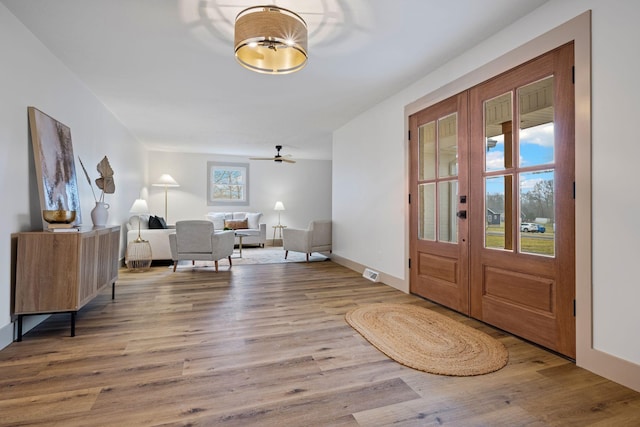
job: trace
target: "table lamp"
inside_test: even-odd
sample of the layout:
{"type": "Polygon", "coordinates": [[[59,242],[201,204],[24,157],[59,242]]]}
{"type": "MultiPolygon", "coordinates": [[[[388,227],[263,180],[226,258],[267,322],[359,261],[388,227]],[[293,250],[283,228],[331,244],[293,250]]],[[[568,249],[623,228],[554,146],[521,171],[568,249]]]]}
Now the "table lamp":
{"type": "Polygon", "coordinates": [[[285,210],[285,208],[282,201],[276,201],[274,208],[275,211],[278,211],[278,227],[281,227],[280,218],[280,213],[285,210]]]}
{"type": "Polygon", "coordinates": [[[138,215],[138,237],[134,240],[128,243],[125,256],[125,263],[130,271],[144,271],[150,268],[152,261],[152,253],[151,246],[149,242],[141,238],[141,215],[149,213],[147,202],[143,199],[136,199],[130,209],[130,213],[134,215],[138,215]]]}
{"type": "Polygon", "coordinates": [[[141,215],[149,213],[147,202],[143,199],[136,199],[130,209],[130,213],[138,216],[138,237],[134,242],[140,242],[145,241],[141,237],[140,233],[140,229],[141,215]]]}

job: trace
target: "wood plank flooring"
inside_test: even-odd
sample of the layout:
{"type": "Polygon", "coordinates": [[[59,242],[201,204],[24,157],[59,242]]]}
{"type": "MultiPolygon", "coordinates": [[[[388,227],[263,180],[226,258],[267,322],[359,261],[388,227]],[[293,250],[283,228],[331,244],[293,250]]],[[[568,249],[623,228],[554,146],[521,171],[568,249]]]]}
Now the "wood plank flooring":
{"type": "Polygon", "coordinates": [[[0,351],[0,425],[93,426],[390,426],[640,426],[640,394],[575,366],[572,362],[483,324],[382,284],[369,282],[356,273],[329,261],[306,263],[222,266],[218,274],[211,269],[173,271],[162,265],[144,273],[121,272],[113,302],[108,289],[78,313],[76,337],[69,337],[68,315],[56,315],[25,335],[24,340],[0,351]],[[496,373],[474,377],[446,377],[419,372],[393,362],[369,344],[344,322],[344,313],[354,306],[376,302],[412,303],[425,306],[484,331],[504,342],[510,353],[509,365],[496,373]]]}

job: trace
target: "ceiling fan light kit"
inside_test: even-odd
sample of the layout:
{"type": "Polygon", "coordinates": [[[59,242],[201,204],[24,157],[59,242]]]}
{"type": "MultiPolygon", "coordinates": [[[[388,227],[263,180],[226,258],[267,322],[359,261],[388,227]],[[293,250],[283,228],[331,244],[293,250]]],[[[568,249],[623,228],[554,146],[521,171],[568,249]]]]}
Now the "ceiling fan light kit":
{"type": "Polygon", "coordinates": [[[308,38],[306,22],[297,14],[289,10],[272,5],[250,7],[243,10],[236,16],[234,37],[235,55],[238,62],[245,67],[256,72],[268,74],[286,74],[301,70],[307,63],[307,42],[308,38]]]}

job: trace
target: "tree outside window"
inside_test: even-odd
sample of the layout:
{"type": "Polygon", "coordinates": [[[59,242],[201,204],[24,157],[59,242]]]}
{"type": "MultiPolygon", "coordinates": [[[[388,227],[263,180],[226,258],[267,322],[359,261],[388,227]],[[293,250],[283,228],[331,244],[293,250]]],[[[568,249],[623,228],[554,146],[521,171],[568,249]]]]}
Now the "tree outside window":
{"type": "Polygon", "coordinates": [[[249,204],[249,163],[243,163],[213,162],[208,162],[207,166],[208,168],[208,205],[233,205],[237,206],[249,204]]]}

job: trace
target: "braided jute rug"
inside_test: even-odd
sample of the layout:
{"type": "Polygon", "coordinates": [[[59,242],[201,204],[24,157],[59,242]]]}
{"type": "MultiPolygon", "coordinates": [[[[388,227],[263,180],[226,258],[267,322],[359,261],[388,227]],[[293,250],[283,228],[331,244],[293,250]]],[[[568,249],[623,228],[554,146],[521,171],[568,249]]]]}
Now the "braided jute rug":
{"type": "Polygon", "coordinates": [[[485,374],[499,370],[508,363],[508,352],[502,343],[483,332],[428,309],[410,304],[394,304],[378,303],[356,308],[348,312],[345,317],[346,321],[370,343],[390,358],[404,365],[418,370],[436,374],[454,376],[469,376],[485,374]]]}

